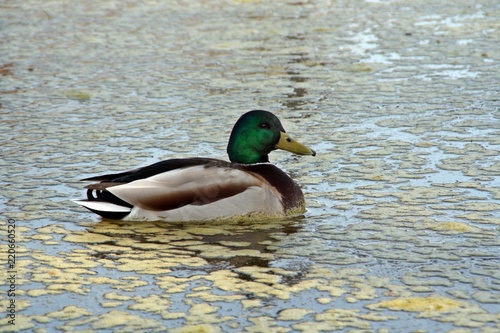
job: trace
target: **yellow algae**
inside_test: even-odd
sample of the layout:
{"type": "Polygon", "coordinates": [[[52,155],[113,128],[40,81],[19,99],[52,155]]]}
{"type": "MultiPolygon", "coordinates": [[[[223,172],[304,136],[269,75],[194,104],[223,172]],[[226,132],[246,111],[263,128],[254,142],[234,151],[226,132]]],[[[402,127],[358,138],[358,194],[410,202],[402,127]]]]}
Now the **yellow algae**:
{"type": "Polygon", "coordinates": [[[168,331],[171,333],[216,333],[221,332],[220,328],[218,326],[214,326],[205,324],[201,324],[197,325],[187,325],[179,328],[175,328],[168,331]]]}
{"type": "Polygon", "coordinates": [[[95,277],[89,277],[88,276],[87,281],[93,284],[107,284],[116,285],[122,284],[126,283],[119,280],[103,276],[97,276],[95,277]]]}
{"type": "Polygon", "coordinates": [[[43,240],[47,241],[48,240],[52,240],[53,238],[53,237],[49,235],[38,234],[31,236],[32,239],[39,240],[43,240]]]}
{"type": "Polygon", "coordinates": [[[313,321],[304,321],[302,322],[293,324],[291,327],[296,331],[299,332],[315,333],[324,332],[328,332],[334,330],[334,327],[328,323],[324,322],[313,321]]]}
{"type": "Polygon", "coordinates": [[[117,270],[126,272],[131,271],[135,271],[144,274],[153,274],[151,275],[160,274],[165,274],[170,272],[169,267],[176,267],[175,263],[166,260],[158,259],[137,260],[133,259],[124,258],[117,261],[121,264],[115,267],[117,270]]]}
{"type": "MultiPolygon", "coordinates": [[[[36,260],[45,262],[47,265],[58,268],[65,269],[71,268],[78,269],[89,268],[93,268],[99,265],[93,259],[83,254],[74,254],[62,253],[64,256],[59,257],[55,256],[46,255],[38,253],[35,253],[31,255],[36,260]]],[[[90,275],[93,272],[88,271],[90,275]]]]}
{"type": "Polygon", "coordinates": [[[361,276],[365,275],[368,271],[367,269],[361,268],[343,268],[334,271],[335,276],[340,279],[344,278],[350,281],[359,282],[359,276],[361,276]]]}
{"type": "Polygon", "coordinates": [[[367,176],[366,179],[377,181],[388,180],[389,178],[382,174],[373,174],[375,175],[367,176]]]}
{"type": "Polygon", "coordinates": [[[373,287],[380,288],[386,288],[387,284],[388,286],[391,280],[390,278],[373,276],[374,275],[370,275],[366,277],[367,282],[365,283],[373,287]]]}
{"type": "Polygon", "coordinates": [[[168,312],[166,311],[161,314],[162,318],[166,320],[171,319],[180,319],[186,317],[186,314],[183,312],[168,312]]]}
{"type": "Polygon", "coordinates": [[[45,315],[36,315],[34,316],[30,316],[30,318],[38,322],[39,323],[47,323],[51,321],[52,319],[45,315]]]}
{"type": "Polygon", "coordinates": [[[232,302],[240,300],[245,297],[242,295],[221,295],[213,294],[209,292],[212,289],[207,287],[204,291],[187,294],[186,297],[199,299],[208,302],[232,302]]]}
{"type": "Polygon", "coordinates": [[[249,249],[235,250],[233,249],[229,251],[231,255],[231,257],[239,257],[237,256],[244,257],[253,257],[258,258],[267,259],[271,260],[274,259],[274,255],[270,253],[264,253],[259,250],[249,249]]]}
{"type": "Polygon", "coordinates": [[[452,311],[464,306],[465,303],[444,297],[406,297],[404,298],[398,298],[391,300],[384,301],[367,306],[369,309],[386,308],[393,310],[416,312],[447,312],[452,311]]]}
{"type": "Polygon", "coordinates": [[[190,313],[194,315],[202,315],[216,312],[219,308],[219,307],[212,306],[208,304],[204,303],[200,304],[194,304],[189,310],[190,313]]]}
{"type": "Polygon", "coordinates": [[[262,258],[272,259],[273,255],[269,253],[262,253],[260,250],[246,249],[237,250],[228,248],[223,246],[211,244],[203,244],[201,245],[189,246],[188,249],[195,251],[199,251],[203,257],[208,258],[229,258],[241,256],[261,257],[262,258]]]}
{"type": "Polygon", "coordinates": [[[260,333],[264,332],[269,333],[283,333],[287,331],[286,329],[276,327],[276,322],[275,318],[270,317],[266,316],[263,316],[259,317],[255,317],[249,318],[247,319],[255,325],[251,326],[245,328],[247,332],[251,332],[260,333]]]}
{"type": "Polygon", "coordinates": [[[115,301],[117,302],[102,302],[100,303],[103,308],[112,308],[120,306],[124,303],[122,302],[115,301]]]}
{"type": "Polygon", "coordinates": [[[211,281],[219,288],[226,291],[236,290],[241,281],[237,276],[237,274],[229,270],[219,270],[210,273],[206,278],[211,281]]]}
{"type": "Polygon", "coordinates": [[[251,246],[252,243],[248,242],[244,242],[230,241],[222,241],[219,243],[225,246],[232,247],[246,247],[251,246]]]}
{"type": "Polygon", "coordinates": [[[157,278],[157,282],[155,282],[156,285],[161,288],[164,292],[169,293],[180,293],[185,292],[188,287],[189,287],[188,280],[178,278],[170,276],[163,276],[157,278]]]}
{"type": "MultiPolygon", "coordinates": [[[[490,216],[483,213],[477,212],[479,213],[469,213],[458,215],[457,216],[458,218],[462,218],[479,223],[483,224],[500,225],[500,220],[498,217],[494,216],[490,216]]],[[[487,233],[487,230],[483,229],[482,228],[481,234],[487,233]]],[[[497,233],[493,232],[490,234],[497,235],[495,234],[497,233]]]]}
{"type": "Polygon", "coordinates": [[[189,233],[192,234],[205,236],[222,235],[232,235],[233,233],[227,230],[215,228],[205,227],[192,227],[185,230],[189,233]]]}
{"type": "Polygon", "coordinates": [[[32,276],[30,280],[35,282],[50,283],[77,283],[82,284],[86,283],[89,284],[89,282],[85,282],[84,278],[79,274],[74,273],[69,270],[64,270],[56,268],[40,267],[36,267],[32,272],[32,276]]]}
{"type": "Polygon", "coordinates": [[[246,274],[251,277],[255,281],[270,284],[278,283],[281,279],[281,276],[274,274],[271,269],[263,268],[261,267],[249,266],[247,267],[242,267],[236,270],[237,272],[246,274]]]}
{"type": "Polygon", "coordinates": [[[184,241],[179,241],[171,242],[170,245],[172,245],[180,247],[184,247],[196,245],[200,245],[205,244],[204,242],[196,240],[182,240],[184,241]]]}
{"type": "Polygon", "coordinates": [[[485,291],[478,291],[472,294],[472,298],[482,303],[500,304],[500,297],[498,293],[491,292],[485,291]]]}
{"type": "Polygon", "coordinates": [[[210,324],[219,324],[226,321],[234,320],[236,318],[229,316],[221,316],[218,314],[214,312],[209,312],[211,313],[194,313],[187,315],[185,319],[187,323],[192,324],[197,324],[201,323],[210,324]]]}
{"type": "Polygon", "coordinates": [[[62,291],[72,292],[78,294],[83,295],[87,294],[90,290],[89,288],[85,288],[84,289],[82,285],[71,284],[67,284],[53,283],[47,286],[48,291],[49,290],[53,290],[62,291]]]}
{"type": "Polygon", "coordinates": [[[311,310],[300,308],[293,308],[291,309],[287,309],[283,310],[278,313],[278,320],[291,321],[296,321],[300,320],[307,315],[312,312],[311,310]]]}
{"type": "Polygon", "coordinates": [[[312,268],[311,266],[307,275],[309,277],[319,279],[327,279],[330,281],[338,276],[336,272],[336,271],[329,269],[323,268],[313,265],[312,268]]]}
{"type": "Polygon", "coordinates": [[[2,316],[0,320],[0,325],[2,333],[3,332],[17,332],[31,329],[36,326],[32,323],[32,318],[18,313],[16,313],[15,325],[12,325],[8,323],[9,319],[9,317],[2,316]]]}
{"type": "Polygon", "coordinates": [[[432,292],[435,290],[431,287],[425,286],[413,286],[409,288],[410,291],[415,293],[432,292]]]}
{"type": "MultiPolygon", "coordinates": [[[[465,312],[457,312],[452,314],[448,314],[445,318],[439,318],[438,320],[445,322],[450,322],[459,327],[476,328],[483,328],[479,332],[490,333],[494,333],[498,332],[498,328],[491,327],[486,329],[485,324],[489,322],[496,323],[498,322],[499,316],[497,313],[492,314],[482,313],[473,313],[478,311],[473,309],[471,314],[471,312],[463,313],[465,312]]],[[[462,332],[472,332],[470,330],[462,332]]]]}
{"type": "MultiPolygon", "coordinates": [[[[70,273],[78,275],[86,274],[87,275],[94,275],[98,274],[94,271],[88,269],[78,268],[68,268],[63,270],[65,274],[68,273],[70,273]]],[[[90,278],[92,278],[91,276],[90,278]]]]}
{"type": "Polygon", "coordinates": [[[76,306],[67,306],[62,309],[63,310],[48,313],[47,316],[52,318],[56,318],[60,320],[66,320],[75,319],[84,316],[90,316],[91,314],[92,313],[83,308],[76,306]]]}
{"type": "Polygon", "coordinates": [[[263,283],[243,280],[237,277],[235,273],[225,270],[222,270],[213,272],[205,279],[212,281],[217,288],[227,291],[234,292],[238,291],[242,293],[253,293],[260,297],[270,297],[274,296],[283,299],[289,299],[290,293],[287,286],[283,286],[278,284],[274,285],[270,285],[263,283]]]}
{"type": "Polygon", "coordinates": [[[66,90],[68,91],[64,91],[64,95],[68,98],[70,99],[82,101],[89,100],[91,97],[90,93],[84,91],[78,90],[66,90]]]}
{"type": "Polygon", "coordinates": [[[351,287],[356,288],[359,290],[352,293],[354,297],[358,299],[359,300],[366,300],[373,299],[377,297],[377,289],[370,285],[368,285],[364,283],[353,283],[351,287]]]}
{"type": "Polygon", "coordinates": [[[316,301],[321,304],[328,304],[332,302],[333,300],[332,298],[322,297],[318,297],[320,298],[316,298],[316,301]]]}
{"type": "MultiPolygon", "coordinates": [[[[92,251],[99,253],[109,253],[115,255],[117,255],[124,252],[129,250],[129,248],[125,248],[121,246],[116,245],[104,244],[95,244],[97,245],[91,244],[87,244],[86,247],[87,248],[92,251]]],[[[97,260],[101,260],[103,259],[99,259],[97,260]]]]}
{"type": "Polygon", "coordinates": [[[96,233],[91,233],[85,232],[83,233],[79,233],[69,234],[64,237],[63,240],[68,242],[79,243],[104,243],[109,242],[116,241],[116,238],[96,233]]]}
{"type": "Polygon", "coordinates": [[[366,314],[358,314],[358,318],[369,321],[385,321],[399,319],[395,316],[380,315],[378,314],[373,313],[370,313],[366,314]]]}
{"type": "Polygon", "coordinates": [[[339,287],[333,286],[335,285],[325,284],[324,285],[320,283],[319,284],[316,288],[321,291],[325,291],[329,293],[331,297],[338,297],[346,293],[347,292],[343,289],[339,287]]]}
{"type": "Polygon", "coordinates": [[[133,281],[142,281],[140,277],[136,276],[125,276],[121,278],[122,280],[133,281]]]}
{"type": "Polygon", "coordinates": [[[234,3],[242,3],[240,4],[247,3],[260,3],[263,1],[261,0],[233,0],[234,3]]]}
{"type": "Polygon", "coordinates": [[[143,297],[137,296],[132,299],[137,303],[131,305],[127,307],[132,310],[137,310],[154,313],[161,313],[170,307],[172,303],[168,300],[164,298],[157,295],[151,295],[147,297],[143,297]]]}
{"type": "MultiPolygon", "coordinates": [[[[31,304],[31,302],[27,300],[23,299],[16,299],[15,302],[16,307],[16,311],[24,310],[24,309],[28,308],[31,304]]],[[[10,304],[10,299],[3,299],[1,300],[0,301],[0,308],[2,309],[6,309],[10,304]]]]}
{"type": "Polygon", "coordinates": [[[23,208],[24,211],[32,212],[36,212],[43,211],[46,207],[43,205],[27,205],[23,206],[23,208]]]}
{"type": "Polygon", "coordinates": [[[32,297],[38,297],[46,295],[54,295],[62,293],[64,291],[59,290],[55,290],[39,289],[32,289],[27,291],[27,295],[31,296],[32,297]]]}
{"type": "Polygon", "coordinates": [[[466,232],[476,233],[481,232],[481,228],[474,227],[462,222],[438,222],[430,225],[429,228],[436,231],[446,231],[462,233],[468,233],[466,232]]]}
{"type": "Polygon", "coordinates": [[[262,305],[261,299],[244,299],[246,300],[242,300],[241,303],[244,309],[246,309],[254,307],[261,307],[262,305]]]}
{"type": "Polygon", "coordinates": [[[133,291],[138,287],[148,285],[148,281],[138,280],[137,281],[129,282],[122,284],[113,286],[113,288],[118,290],[125,291],[133,291]]]}
{"type": "Polygon", "coordinates": [[[131,300],[132,298],[132,297],[124,295],[119,294],[115,292],[109,292],[105,294],[104,293],[104,298],[108,300],[125,301],[131,300]]]}
{"type": "Polygon", "coordinates": [[[427,148],[431,147],[436,146],[436,144],[432,142],[421,141],[423,142],[418,142],[414,144],[417,147],[423,148],[427,148]]]}
{"type": "Polygon", "coordinates": [[[319,290],[323,287],[325,286],[325,281],[324,281],[317,279],[307,279],[299,282],[289,287],[290,292],[294,292],[296,293],[313,288],[317,288],[319,290]]]}
{"type": "Polygon", "coordinates": [[[354,72],[369,72],[373,71],[373,69],[365,63],[357,63],[347,67],[346,70],[354,72]]]}
{"type": "Polygon", "coordinates": [[[317,326],[319,330],[324,330],[325,327],[329,327],[329,332],[333,329],[338,329],[346,327],[353,327],[365,329],[370,329],[372,321],[386,321],[391,319],[395,319],[394,317],[381,315],[373,314],[364,315],[359,313],[359,310],[341,309],[329,309],[322,313],[315,315],[315,319],[317,320],[317,326]]]}
{"type": "MultiPolygon", "coordinates": [[[[159,248],[158,244],[154,243],[138,242],[134,240],[125,239],[121,239],[115,243],[118,245],[124,247],[128,247],[136,249],[151,250],[158,250],[159,248]]],[[[166,246],[168,245],[162,245],[162,249],[163,251],[170,247],[166,246]]]]}
{"type": "MultiPolygon", "coordinates": [[[[500,204],[497,204],[493,202],[488,203],[482,202],[466,202],[468,203],[457,204],[454,208],[459,210],[470,211],[480,211],[487,212],[500,210],[500,204]]],[[[440,207],[434,206],[431,208],[440,209],[444,209],[444,207],[440,207]]]]}
{"type": "Polygon", "coordinates": [[[157,327],[163,327],[159,321],[142,317],[143,316],[131,314],[128,312],[117,310],[113,310],[109,312],[98,316],[96,320],[91,323],[92,329],[108,329],[115,328],[118,326],[127,325],[127,328],[138,330],[144,330],[157,327]]]}
{"type": "Polygon", "coordinates": [[[57,224],[51,224],[53,225],[43,226],[45,227],[36,228],[36,231],[39,233],[62,234],[68,234],[71,232],[68,230],[63,228],[61,225],[57,224]]]}

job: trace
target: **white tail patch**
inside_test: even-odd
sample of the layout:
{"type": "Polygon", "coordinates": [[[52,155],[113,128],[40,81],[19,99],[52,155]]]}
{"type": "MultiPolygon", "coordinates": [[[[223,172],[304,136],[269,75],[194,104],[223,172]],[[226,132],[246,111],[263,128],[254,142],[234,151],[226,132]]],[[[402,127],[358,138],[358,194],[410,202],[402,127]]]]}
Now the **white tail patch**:
{"type": "Polygon", "coordinates": [[[118,212],[122,213],[129,212],[132,210],[131,208],[122,206],[107,202],[99,201],[76,200],[72,200],[72,201],[85,207],[92,210],[104,212],[118,212]]]}

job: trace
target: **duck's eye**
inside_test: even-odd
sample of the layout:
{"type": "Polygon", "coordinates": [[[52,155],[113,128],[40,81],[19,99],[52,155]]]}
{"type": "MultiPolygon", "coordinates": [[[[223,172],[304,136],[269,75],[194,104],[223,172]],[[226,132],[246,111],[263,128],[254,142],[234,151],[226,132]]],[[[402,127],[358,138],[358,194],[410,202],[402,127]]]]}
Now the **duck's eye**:
{"type": "Polygon", "coordinates": [[[258,126],[261,128],[266,129],[270,129],[271,127],[269,123],[262,122],[264,123],[260,123],[258,126]]]}

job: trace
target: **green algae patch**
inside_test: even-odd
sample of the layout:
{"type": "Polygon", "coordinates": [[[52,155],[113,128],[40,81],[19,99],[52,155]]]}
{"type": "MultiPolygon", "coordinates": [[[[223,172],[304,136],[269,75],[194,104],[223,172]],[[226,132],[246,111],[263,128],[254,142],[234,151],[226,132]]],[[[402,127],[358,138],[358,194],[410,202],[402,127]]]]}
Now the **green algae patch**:
{"type": "Polygon", "coordinates": [[[467,233],[477,233],[481,232],[481,229],[476,227],[471,226],[466,223],[460,222],[438,222],[429,226],[430,229],[440,232],[444,232],[467,233]]]}
{"type": "Polygon", "coordinates": [[[91,94],[85,91],[77,90],[66,90],[68,91],[64,91],[64,94],[67,98],[80,101],[85,101],[90,99],[91,98],[91,94]]]}
{"type": "Polygon", "coordinates": [[[420,312],[452,312],[461,308],[465,305],[463,302],[457,301],[449,298],[441,297],[409,297],[405,298],[398,298],[391,300],[384,301],[367,306],[371,309],[384,308],[397,311],[420,312]]]}

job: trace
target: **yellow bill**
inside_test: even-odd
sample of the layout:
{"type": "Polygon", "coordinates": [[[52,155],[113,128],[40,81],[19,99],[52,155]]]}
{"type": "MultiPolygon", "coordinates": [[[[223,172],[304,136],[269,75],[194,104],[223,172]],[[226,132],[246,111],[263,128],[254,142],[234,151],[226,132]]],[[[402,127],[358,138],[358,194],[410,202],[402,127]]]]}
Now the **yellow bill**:
{"type": "Polygon", "coordinates": [[[276,144],[276,148],[285,150],[296,154],[303,155],[310,155],[315,156],[316,152],[310,148],[298,142],[291,138],[292,137],[288,134],[284,132],[280,132],[281,134],[280,139],[277,145],[276,144]]]}

